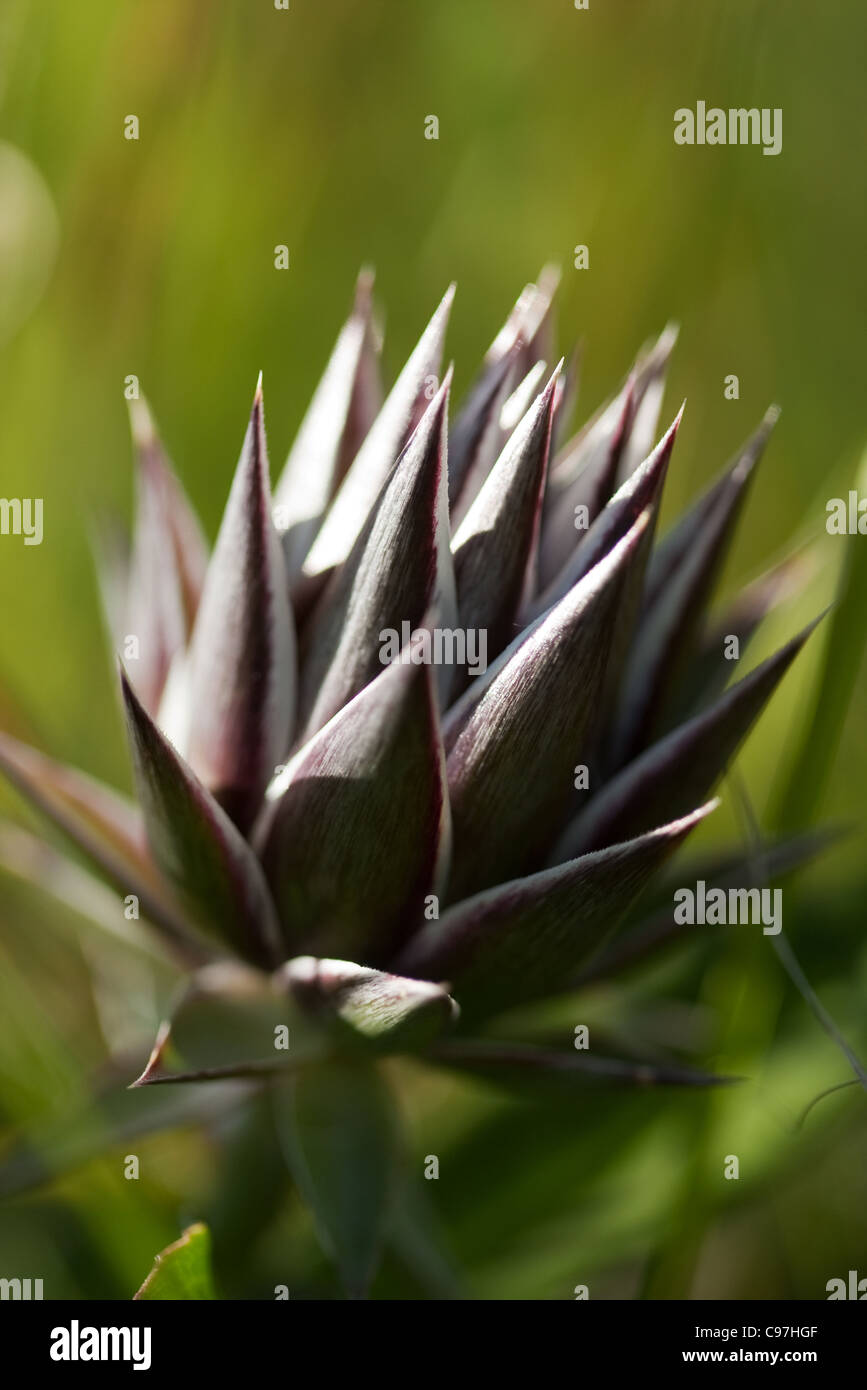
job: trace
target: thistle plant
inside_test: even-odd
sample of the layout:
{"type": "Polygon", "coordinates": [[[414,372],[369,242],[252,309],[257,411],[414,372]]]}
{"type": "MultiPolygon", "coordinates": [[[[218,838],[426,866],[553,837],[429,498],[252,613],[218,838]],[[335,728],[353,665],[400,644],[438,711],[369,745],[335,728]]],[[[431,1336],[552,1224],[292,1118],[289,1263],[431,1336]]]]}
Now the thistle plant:
{"type": "MultiPolygon", "coordinates": [[[[3,734],[0,761],[8,777],[79,846],[135,912],[128,926],[182,981],[136,1088],[240,1078],[269,1103],[290,1170],[351,1293],[368,1287],[405,1148],[383,1059],[396,1054],[572,1102],[593,1085],[707,1085],[719,1079],[679,1062],[598,1056],[533,1025],[535,1009],[662,946],[679,928],[641,908],[666,861],[713,809],[712,790],[807,637],[805,631],[733,684],[723,638],[734,633],[743,646],[793,580],[792,565],[777,566],[720,614],[707,616],[714,584],[775,413],[770,412],[731,464],[657,544],[657,515],[682,413],[656,437],[672,330],[640,354],[621,388],[575,436],[566,438],[577,363],[553,365],[550,277],[523,291],[450,426],[451,370],[440,376],[450,290],[384,401],[379,383],[380,340],[368,276],[361,277],[353,307],[271,495],[261,379],[213,552],[140,400],[131,405],[138,488],[133,541],[100,564],[132,762],[137,804],[3,734]]],[[[29,862],[61,876],[63,861],[48,847],[29,862]]],[[[795,862],[798,844],[770,850],[771,868],[795,862]]]]}

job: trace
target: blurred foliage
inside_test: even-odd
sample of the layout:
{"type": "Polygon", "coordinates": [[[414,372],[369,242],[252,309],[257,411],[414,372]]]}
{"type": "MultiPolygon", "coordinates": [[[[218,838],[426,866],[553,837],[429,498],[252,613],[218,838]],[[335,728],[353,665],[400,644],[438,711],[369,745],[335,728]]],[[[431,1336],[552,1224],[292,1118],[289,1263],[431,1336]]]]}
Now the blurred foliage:
{"type": "MultiPolygon", "coordinates": [[[[774,399],[784,410],[730,562],[728,581],[747,578],[795,542],[815,550],[815,579],[766,626],[752,662],[840,593],[842,599],[740,759],[761,822],[855,821],[854,833],[786,892],[786,928],[808,976],[854,1048],[866,1054],[863,793],[867,769],[862,650],[867,599],[863,554],[824,533],[825,500],[848,491],[864,444],[862,376],[867,169],[853,147],[862,112],[866,14],[842,0],[741,0],[617,0],[575,12],[569,0],[296,1],[283,13],[266,0],[39,0],[5,0],[0,16],[0,427],[5,495],[45,498],[45,544],[0,541],[1,724],[120,785],[128,778],[87,545],[96,512],[129,507],[132,470],[122,380],[137,373],[178,467],[212,534],[218,522],[258,369],[262,368],[273,467],[281,462],[347,307],[358,265],[373,264],[386,320],[386,365],[394,373],[449,280],[460,286],[449,341],[460,393],[521,285],[549,258],[563,264],[560,313],[563,349],[584,338],[581,417],[607,395],[638,345],[671,318],[681,323],[665,411],[689,398],[665,505],[678,509],[730,455],[774,399]],[[783,108],[783,150],[680,148],[672,143],[672,111],[703,97],[711,104],[783,108]],[[574,244],[590,246],[590,270],[572,269],[574,244]],[[740,401],[724,400],[723,378],[740,376],[740,401]],[[439,116],[440,141],[423,140],[424,117],[439,116]],[[289,245],[290,270],[274,270],[276,244],[289,245]],[[141,139],[122,138],[126,115],[139,116],[141,139]]],[[[426,1153],[440,1156],[441,1180],[412,1186],[375,1289],[384,1295],[570,1298],[575,1284],[590,1283],[592,1297],[823,1297],[827,1280],[867,1261],[867,1098],[855,1087],[825,1100],[799,1129],[796,1120],[812,1096],[850,1073],[782,972],[766,937],[708,934],[661,965],[551,1010],[566,1042],[580,1020],[633,1047],[675,1049],[750,1079],[714,1095],[600,1094],[575,1107],[520,1107],[484,1087],[397,1066],[393,1076],[410,1115],[409,1160],[419,1176],[426,1153]],[[740,1155],[740,1181],[721,1177],[729,1153],[740,1155]]],[[[199,1216],[210,1221],[219,1286],[230,1297],[333,1295],[335,1279],[291,1190],[259,1097],[244,1108],[235,1094],[225,1109],[166,1137],[136,1137],[142,1179],[123,1180],[124,1131],[109,1152],[0,1207],[0,1274],[43,1277],[48,1296],[131,1297],[160,1249],[199,1216]]],[[[165,998],[161,984],[116,951],[96,957],[73,914],[4,879],[0,887],[0,1120],[6,1130],[65,1126],[116,1045],[130,1047],[132,1078],[165,998]]]]}

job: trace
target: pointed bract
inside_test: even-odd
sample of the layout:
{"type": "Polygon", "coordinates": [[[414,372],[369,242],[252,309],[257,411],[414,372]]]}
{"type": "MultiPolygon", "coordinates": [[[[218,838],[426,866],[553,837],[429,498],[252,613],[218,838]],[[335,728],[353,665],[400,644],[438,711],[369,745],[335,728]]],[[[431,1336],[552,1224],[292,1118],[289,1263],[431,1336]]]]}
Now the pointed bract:
{"type": "Polygon", "coordinates": [[[726,655],[731,637],[737,638],[738,660],[743,658],[753,638],[768,615],[802,592],[815,569],[811,554],[802,550],[792,554],[741,590],[719,615],[706,622],[693,656],[686,664],[673,697],[666,706],[661,731],[667,732],[721,694],[731,677],[732,659],[726,655]]]}
{"type": "Polygon", "coordinates": [[[561,278],[561,271],[558,265],[549,262],[542,269],[533,284],[527,286],[513,312],[522,345],[522,353],[518,369],[519,376],[525,374],[540,359],[546,362],[552,359],[555,334],[555,297],[561,278]]]}
{"type": "Polygon", "coordinates": [[[437,892],[448,850],[448,814],[443,761],[431,667],[394,662],[300,750],[273,786],[255,838],[291,944],[315,954],[355,959],[365,964],[381,964],[423,918],[426,896],[437,892]]]}
{"type": "Polygon", "coordinates": [[[724,694],[711,708],[695,717],[646,750],[605,785],[565,831],[552,856],[558,862],[612,842],[642,833],[653,825],[685,814],[688,808],[706,797],[726,768],[737,749],[816,624],[811,625],[724,694]]]}
{"type": "Polygon", "coordinates": [[[372,321],[372,275],[363,272],[358,282],[353,310],[342,330],[291,449],[274,492],[275,523],[282,536],[287,571],[291,584],[299,573],[331,499],[368,432],[380,404],[376,376],[378,351],[372,321]]]}
{"type": "Polygon", "coordinates": [[[432,604],[437,609],[439,626],[451,629],[454,612],[454,584],[449,547],[446,440],[450,372],[429,406],[385,486],[371,516],[345,564],[334,575],[308,625],[304,640],[299,714],[302,741],[308,739],[382,670],[383,644],[393,632],[402,646],[404,623],[412,632],[432,604]]]}
{"type": "Polygon", "coordinates": [[[304,574],[313,576],[340,564],[349,554],[397,459],[429,403],[431,382],[438,381],[445,333],[454,292],[453,285],[446,293],[369,431],[336,496],[304,564],[304,574]]]}
{"type": "Polygon", "coordinates": [[[686,817],[647,834],[522,879],[513,880],[459,903],[416,935],[397,959],[395,968],[424,978],[447,979],[461,1002],[462,1017],[469,1019],[568,988],[569,977],[605,943],[653,872],[713,807],[712,803],[686,817]]]}
{"type": "Polygon", "coordinates": [[[190,647],[187,686],[189,730],[185,748],[190,766],[240,828],[246,832],[256,815],[266,787],[289,745],[296,698],[295,640],[283,555],[272,519],[261,389],[257,389],[247,433],[211,562],[190,647]]]}
{"type": "Polygon", "coordinates": [[[356,965],[352,962],[306,956],[292,959],[281,968],[280,976],[300,1006],[321,1022],[334,1018],[369,1042],[387,1051],[398,1051],[404,1048],[416,1049],[426,1044],[454,1022],[458,1015],[458,1006],[443,987],[425,980],[412,979],[356,965]]]}
{"type": "Polygon", "coordinates": [[[158,873],[147,844],[143,821],[139,808],[118,793],[73,768],[57,762],[5,734],[0,734],[0,769],[23,795],[50,818],[119,889],[138,895],[142,909],[154,922],[168,930],[173,938],[184,937],[184,914],[158,873]]]}
{"type": "MultiPolygon", "coordinates": [[[[136,450],[138,463],[135,525],[129,571],[129,585],[122,635],[123,651],[129,657],[134,654],[137,690],[147,709],[155,715],[173,659],[186,644],[188,629],[178,556],[171,527],[166,473],[158,446],[140,443],[136,450]]],[[[135,428],[140,432],[146,428],[140,415],[135,428]]]]}
{"type": "Polygon", "coordinates": [[[148,405],[144,397],[130,402],[130,415],[133,440],[140,469],[146,470],[162,492],[162,520],[171,538],[180,586],[186,633],[192,629],[205,578],[208,561],[208,546],[197,514],[170,463],[158,434],[148,405]]]}
{"type": "Polygon", "coordinates": [[[528,610],[528,618],[536,617],[565,595],[627,532],[645,508],[652,507],[655,520],[671,454],[682,415],[682,408],[669,430],[647,459],[634,471],[602,509],[582,539],[578,541],[571,557],[546,590],[533,601],[528,610]]]}
{"type": "Polygon", "coordinates": [[[269,974],[232,958],[220,958],[191,974],[160,1024],[144,1069],[133,1084],[137,1088],[246,1077],[270,1077],[324,1059],[333,1048],[323,1029],[311,1021],[288,994],[280,970],[269,974]],[[280,1046],[279,1038],[282,1033],[288,1045],[280,1046]]]}
{"type": "Polygon", "coordinates": [[[452,544],[460,628],[487,633],[487,657],[495,656],[515,637],[517,614],[534,568],[542,496],[545,480],[558,368],[539,398],[512,435],[454,537],[452,544]]]}
{"type": "Polygon", "coordinates": [[[551,340],[551,320],[553,300],[561,274],[556,266],[545,265],[536,282],[525,286],[486,355],[485,364],[493,364],[517,345],[521,348],[518,375],[523,377],[538,359],[549,355],[551,340]]]}
{"type": "Polygon", "coordinates": [[[613,977],[689,937],[695,938],[694,924],[675,920],[672,906],[674,888],[703,879],[709,888],[735,888],[766,885],[778,880],[822,854],[843,836],[840,831],[825,829],[796,836],[765,846],[758,857],[740,852],[722,860],[685,862],[678,871],[676,881],[660,884],[657,896],[662,902],[657,911],[646,911],[639,921],[625,927],[622,933],[573,978],[575,988],[596,980],[613,977]]]}
{"type": "Polygon", "coordinates": [[[538,360],[530,366],[525,376],[519,380],[515,388],[505,401],[500,414],[500,426],[506,438],[511,435],[532,405],[541,389],[548,367],[544,360],[538,360]]]}
{"type": "Polygon", "coordinates": [[[516,345],[512,350],[485,367],[469,394],[451,428],[449,440],[449,497],[452,525],[456,529],[495,461],[502,442],[501,413],[512,385],[519,349],[516,345]]]}
{"type": "Polygon", "coordinates": [[[646,524],[646,515],[596,568],[471,686],[446,723],[447,768],[454,827],[454,857],[449,889],[450,902],[536,865],[564,816],[572,786],[572,769],[586,751],[601,719],[600,697],[606,683],[617,611],[638,579],[636,561],[646,524]]]}
{"type": "Polygon", "coordinates": [[[614,488],[618,460],[626,438],[633,407],[633,388],[630,380],[618,396],[608,403],[559,454],[553,465],[544,507],[540,553],[540,584],[547,589],[568,563],[584,533],[578,522],[592,523],[608,500],[614,488]]]}
{"type": "Polygon", "coordinates": [[[182,898],[204,935],[259,963],[273,963],[280,955],[280,939],[276,916],[260,865],[235,825],[158,730],[122,672],[121,680],[136,788],[154,858],[165,876],[182,898]]]}
{"type": "Polygon", "coordinates": [[[583,344],[579,341],[565,360],[565,368],[559,380],[555,402],[554,415],[552,427],[551,449],[552,457],[558,448],[570,422],[579,391],[581,365],[583,354],[583,344]]]}
{"type": "Polygon", "coordinates": [[[650,1088],[665,1086],[705,1087],[732,1083],[737,1077],[720,1076],[673,1064],[587,1055],[569,1049],[487,1040],[455,1040],[437,1044],[426,1056],[435,1063],[490,1082],[511,1092],[527,1095],[536,1100],[545,1095],[555,1098],[573,1098],[594,1091],[613,1087],[650,1088]]]}
{"type": "Polygon", "coordinates": [[[626,678],[626,692],[612,743],[614,765],[621,765],[648,742],[666,697],[692,649],[696,633],[743,504],[747,487],[777,415],[772,412],[744,447],[735,462],[693,509],[690,526],[682,523],[660,545],[648,575],[647,600],[626,678]]]}
{"type": "Polygon", "coordinates": [[[634,404],[627,436],[617,466],[617,485],[622,484],[649,453],[657,434],[659,417],[665,388],[665,378],[670,358],[678,336],[677,324],[668,324],[650,350],[640,354],[633,367],[634,404]]]}

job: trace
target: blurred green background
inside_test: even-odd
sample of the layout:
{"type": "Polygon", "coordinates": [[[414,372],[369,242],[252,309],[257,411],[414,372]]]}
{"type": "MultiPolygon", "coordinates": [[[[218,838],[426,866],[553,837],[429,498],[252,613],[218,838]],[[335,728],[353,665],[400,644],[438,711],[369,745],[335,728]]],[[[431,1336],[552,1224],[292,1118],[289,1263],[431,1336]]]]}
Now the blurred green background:
{"type": "MultiPolygon", "coordinates": [[[[681,326],[663,413],[688,403],[666,500],[666,518],[707,482],[775,400],[784,408],[725,575],[728,590],[798,543],[809,544],[817,562],[811,586],[766,626],[749,663],[822,608],[849,564],[847,599],[798,664],[739,761],[763,826],[851,822],[849,839],[786,889],[786,928],[809,977],[852,1045],[867,1056],[863,789],[867,776],[862,650],[867,599],[864,546],[824,535],[825,502],[852,487],[862,451],[867,170],[859,154],[867,16],[849,1],[593,0],[585,13],[566,0],[292,0],[284,13],[269,0],[4,0],[0,12],[0,435],[4,496],[44,497],[45,543],[0,539],[0,723],[55,754],[123,786],[128,776],[89,553],[89,523],[98,507],[130,508],[132,474],[123,381],[135,372],[153,406],[172,457],[211,534],[217,526],[261,367],[273,469],[279,467],[347,309],[359,265],[376,267],[388,373],[397,371],[449,280],[459,283],[448,343],[460,394],[521,286],[549,259],[561,263],[560,346],[585,343],[579,419],[615,387],[640,344],[672,318],[681,326]],[[783,108],[783,153],[768,159],[758,147],[680,148],[672,140],[674,109],[696,103],[783,108]],[[589,245],[590,269],[572,269],[575,244],[589,245]],[[723,399],[726,374],[739,375],[740,400],[723,399]],[[274,245],[289,245],[290,269],[274,269],[274,245]],[[440,140],[424,140],[426,115],[439,116],[440,140]],[[139,117],[140,140],[122,138],[127,115],[139,117]]],[[[852,1072],[785,976],[769,943],[733,934],[559,1010],[565,1038],[577,1022],[597,1023],[626,1048],[675,1040],[749,1082],[716,1096],[602,1095],[576,1107],[525,1111],[491,1091],[401,1068],[396,1076],[412,1118],[412,1158],[439,1153],[443,1178],[427,1185],[431,1244],[390,1255],[377,1290],[398,1297],[454,1289],[485,1298],[571,1298],[574,1284],[590,1283],[591,1297],[823,1297],[827,1279],[867,1268],[867,1096],[855,1087],[827,1099],[796,1129],[804,1105],[852,1072]],[[741,1180],[722,1180],[723,1159],[739,1154],[741,1180]]],[[[301,1295],[331,1292],[330,1276],[273,1156],[229,1112],[215,1134],[199,1127],[125,1146],[0,1209],[0,1274],[43,1275],[48,1296],[129,1297],[160,1247],[196,1216],[213,1220],[223,1291],[267,1298],[278,1281],[301,1295]],[[123,1181],[122,1156],[141,1154],[143,1179],[123,1181]]],[[[111,1041],[144,1047],[159,1003],[148,971],[109,955],[92,983],[93,952],[65,909],[0,879],[0,1116],[7,1130],[46,1123],[82,1101],[111,1041]]],[[[709,837],[741,834],[729,790],[709,837]]],[[[2,809],[25,814],[4,789],[2,809]]]]}

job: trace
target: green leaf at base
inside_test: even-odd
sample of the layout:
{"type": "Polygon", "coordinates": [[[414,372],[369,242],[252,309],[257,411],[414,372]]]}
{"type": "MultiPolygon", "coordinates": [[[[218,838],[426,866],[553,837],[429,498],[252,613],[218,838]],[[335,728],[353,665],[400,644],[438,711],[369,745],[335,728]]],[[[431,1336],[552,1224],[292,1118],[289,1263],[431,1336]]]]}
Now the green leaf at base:
{"type": "Polygon", "coordinates": [[[211,1264],[211,1242],[209,1230],[203,1223],[197,1223],[186,1229],[180,1238],[157,1255],[152,1270],[134,1296],[134,1301],[185,1300],[213,1301],[215,1296],[211,1264]]]}
{"type": "Polygon", "coordinates": [[[383,1230],[398,1176],[398,1127],[392,1097],[378,1070],[364,1062],[342,1061],[308,1069],[275,1091],[276,1120],[286,1159],[304,1201],[312,1210],[322,1246],[336,1263],[349,1297],[364,1297],[376,1267],[383,1230]]]}

